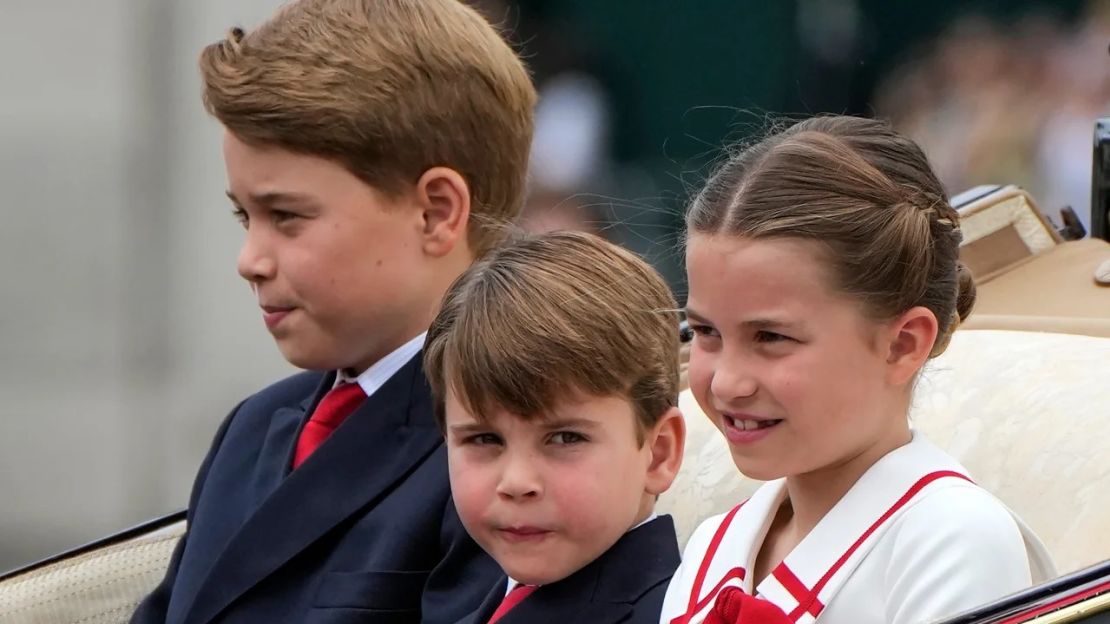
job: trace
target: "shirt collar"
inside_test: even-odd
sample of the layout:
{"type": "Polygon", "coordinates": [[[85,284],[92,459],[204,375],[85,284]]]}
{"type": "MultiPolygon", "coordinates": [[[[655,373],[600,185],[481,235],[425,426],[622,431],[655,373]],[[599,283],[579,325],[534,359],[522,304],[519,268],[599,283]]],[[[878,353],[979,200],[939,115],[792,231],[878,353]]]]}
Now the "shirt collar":
{"type": "Polygon", "coordinates": [[[338,371],[336,385],[343,383],[357,382],[368,397],[372,395],[386,383],[392,376],[421,351],[426,337],[425,331],[399,347],[368,368],[356,377],[351,377],[342,370],[338,371]]]}

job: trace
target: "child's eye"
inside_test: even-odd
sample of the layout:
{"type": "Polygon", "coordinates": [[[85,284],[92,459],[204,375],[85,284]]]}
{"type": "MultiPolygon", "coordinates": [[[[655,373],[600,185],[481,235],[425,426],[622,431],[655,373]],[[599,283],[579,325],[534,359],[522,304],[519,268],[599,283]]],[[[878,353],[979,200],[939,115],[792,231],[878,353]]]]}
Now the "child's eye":
{"type": "Polygon", "coordinates": [[[550,442],[557,445],[567,445],[576,444],[588,441],[586,437],[578,433],[571,431],[560,431],[552,434],[549,439],[550,442]]]}
{"type": "Polygon", "coordinates": [[[289,222],[300,217],[297,214],[281,210],[275,210],[271,212],[271,218],[275,224],[281,224],[289,222]]]}
{"type": "Polygon", "coordinates": [[[464,444],[479,446],[491,446],[500,445],[502,442],[498,435],[490,433],[480,433],[468,437],[463,440],[464,444]]]}
{"type": "Polygon", "coordinates": [[[707,325],[691,324],[690,329],[696,336],[707,337],[719,337],[719,333],[712,327],[707,325]]]}
{"type": "Polygon", "coordinates": [[[249,216],[246,211],[239,207],[234,207],[231,212],[234,218],[244,227],[248,226],[249,220],[249,216]]]}
{"type": "Polygon", "coordinates": [[[787,341],[792,341],[793,339],[785,335],[774,332],[763,330],[761,330],[755,333],[755,341],[758,343],[773,343],[787,341]]]}

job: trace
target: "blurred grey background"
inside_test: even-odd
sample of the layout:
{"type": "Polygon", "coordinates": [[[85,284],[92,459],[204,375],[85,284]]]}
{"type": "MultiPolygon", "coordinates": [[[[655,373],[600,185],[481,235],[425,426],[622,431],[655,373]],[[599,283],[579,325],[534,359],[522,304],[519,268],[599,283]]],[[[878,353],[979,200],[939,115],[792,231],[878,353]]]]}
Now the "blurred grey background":
{"type": "Polygon", "coordinates": [[[220,129],[201,109],[195,59],[199,49],[236,23],[256,24],[280,4],[274,0],[100,0],[96,2],[0,0],[0,185],[3,209],[0,237],[0,568],[10,568],[184,506],[194,473],[220,420],[243,395],[289,370],[262,325],[252,296],[233,268],[242,231],[230,216],[220,155],[220,129]]]}
{"type": "MultiPolygon", "coordinates": [[[[0,507],[0,572],[183,507],[196,470],[221,419],[242,397],[290,371],[265,331],[252,296],[234,270],[241,233],[226,201],[219,128],[201,109],[195,57],[234,25],[254,26],[281,4],[278,0],[0,0],[0,507]]],[[[541,92],[527,227],[575,227],[599,232],[649,257],[682,295],[682,271],[675,244],[682,207],[725,142],[761,131],[765,113],[836,112],[885,116],[922,142],[952,193],[980,183],[1019,183],[1033,191],[1051,217],[1065,203],[1088,215],[1091,131],[1095,117],[1110,115],[1110,3],[1105,0],[782,0],[705,0],[680,4],[663,0],[475,0],[524,50],[541,92]]]]}

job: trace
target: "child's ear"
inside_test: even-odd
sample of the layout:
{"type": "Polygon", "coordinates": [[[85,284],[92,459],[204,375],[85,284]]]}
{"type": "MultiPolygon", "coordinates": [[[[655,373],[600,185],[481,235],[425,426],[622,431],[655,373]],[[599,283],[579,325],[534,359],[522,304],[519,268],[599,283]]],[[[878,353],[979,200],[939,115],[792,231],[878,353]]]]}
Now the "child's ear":
{"type": "Polygon", "coordinates": [[[933,348],[938,332],[937,320],[930,310],[920,305],[907,311],[893,321],[889,328],[889,348],[887,356],[888,381],[894,385],[903,385],[910,382],[928,358],[933,348]]]}
{"type": "Polygon", "coordinates": [[[416,202],[422,211],[422,220],[423,250],[432,257],[442,257],[447,255],[460,244],[466,244],[471,205],[469,186],[461,174],[447,167],[432,167],[423,173],[416,184],[415,191],[416,202]]]}
{"type": "Polygon", "coordinates": [[[686,430],[683,416],[676,407],[671,407],[648,433],[644,443],[649,446],[651,455],[646,482],[646,493],[657,496],[668,490],[681,467],[684,451],[686,430]]]}

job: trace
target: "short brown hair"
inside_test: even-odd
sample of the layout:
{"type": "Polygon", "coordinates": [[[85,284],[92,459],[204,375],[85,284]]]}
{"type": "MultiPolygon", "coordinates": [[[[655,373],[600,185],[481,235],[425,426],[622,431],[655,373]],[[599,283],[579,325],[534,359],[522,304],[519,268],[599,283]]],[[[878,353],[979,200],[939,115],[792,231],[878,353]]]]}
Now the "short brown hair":
{"type": "Polygon", "coordinates": [[[961,235],[957,213],[919,146],[882,121],[846,116],[820,116],[803,121],[771,135],[728,159],[694,200],[686,218],[688,233],[725,234],[755,239],[777,237],[811,239],[823,246],[839,290],[857,298],[872,317],[888,320],[915,306],[927,307],[937,318],[939,332],[930,356],[942,353],[957,325],[971,312],[975,299],[975,285],[970,273],[958,260],[961,235]]]}
{"type": "Polygon", "coordinates": [[[265,23],[249,33],[234,28],[225,40],[206,46],[199,58],[206,107],[227,129],[244,141],[334,159],[368,184],[396,197],[432,166],[445,166],[457,170],[470,184],[472,217],[468,237],[473,251],[479,256],[505,237],[506,225],[518,216],[523,201],[536,95],[528,72],[510,46],[480,14],[458,0],[298,0],[283,7],[265,23]]]}
{"type": "Polygon", "coordinates": [[[672,294],[659,274],[638,256],[596,236],[578,232],[555,232],[522,238],[492,252],[464,273],[449,290],[439,315],[432,324],[425,343],[424,364],[437,404],[437,421],[444,427],[443,401],[449,386],[479,420],[497,406],[525,419],[544,416],[562,398],[577,391],[592,396],[624,395],[633,403],[641,434],[677,403],[678,381],[679,317],[672,294]]]}

